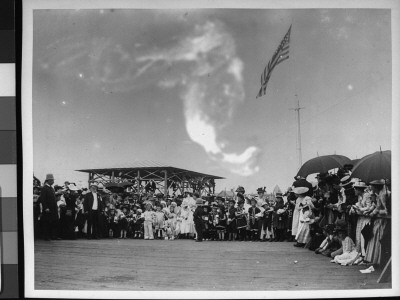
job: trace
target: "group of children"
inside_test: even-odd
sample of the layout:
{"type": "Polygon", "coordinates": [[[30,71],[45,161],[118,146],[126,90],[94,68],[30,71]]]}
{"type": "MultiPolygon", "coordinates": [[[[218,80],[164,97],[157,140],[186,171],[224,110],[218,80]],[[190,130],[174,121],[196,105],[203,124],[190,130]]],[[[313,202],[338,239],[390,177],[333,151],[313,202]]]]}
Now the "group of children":
{"type": "Polygon", "coordinates": [[[179,205],[175,202],[168,203],[161,201],[154,204],[147,202],[142,205],[143,211],[138,203],[131,207],[127,206],[116,207],[110,206],[104,211],[107,216],[109,237],[143,239],[149,240],[158,239],[169,240],[198,238],[200,230],[202,240],[221,241],[227,240],[254,241],[265,241],[269,240],[284,241],[284,232],[280,233],[282,226],[272,228],[273,215],[277,215],[277,222],[285,221],[286,210],[283,209],[283,200],[279,198],[273,206],[270,202],[263,201],[261,210],[257,205],[257,198],[251,199],[250,204],[246,204],[244,198],[239,195],[237,203],[233,198],[225,202],[224,198],[217,198],[216,201],[209,203],[194,192],[193,196],[186,199],[179,205]],[[281,201],[282,205],[278,206],[281,201]]]}

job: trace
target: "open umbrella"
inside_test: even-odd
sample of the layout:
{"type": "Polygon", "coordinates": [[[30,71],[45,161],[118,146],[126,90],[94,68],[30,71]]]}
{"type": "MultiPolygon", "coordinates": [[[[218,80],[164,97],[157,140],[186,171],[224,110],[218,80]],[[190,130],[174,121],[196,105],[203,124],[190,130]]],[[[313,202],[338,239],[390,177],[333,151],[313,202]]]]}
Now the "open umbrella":
{"type": "Polygon", "coordinates": [[[357,178],[361,179],[367,183],[368,183],[374,180],[383,179],[391,179],[391,150],[387,150],[385,151],[378,151],[363,157],[353,168],[351,177],[357,178]]]}
{"type": "Polygon", "coordinates": [[[327,172],[335,168],[341,168],[346,164],[350,164],[351,160],[347,157],[342,155],[327,155],[323,156],[319,156],[309,160],[302,165],[297,174],[303,177],[306,177],[311,174],[318,173],[322,173],[327,172]]]}

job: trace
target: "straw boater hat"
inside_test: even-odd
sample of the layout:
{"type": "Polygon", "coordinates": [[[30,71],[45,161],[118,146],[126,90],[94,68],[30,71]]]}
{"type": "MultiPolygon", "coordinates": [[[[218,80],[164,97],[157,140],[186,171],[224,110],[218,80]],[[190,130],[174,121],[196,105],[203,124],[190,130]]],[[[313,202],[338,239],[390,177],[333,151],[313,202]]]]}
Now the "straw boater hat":
{"type": "Polygon", "coordinates": [[[350,178],[350,175],[349,175],[342,177],[340,180],[340,184],[338,184],[342,187],[346,187],[349,186],[352,182],[350,178]]]}
{"type": "Polygon", "coordinates": [[[196,201],[196,205],[203,205],[203,200],[200,198],[199,197],[196,201]]]}
{"type": "Polygon", "coordinates": [[[298,195],[301,195],[306,193],[310,190],[309,189],[308,187],[295,187],[294,189],[293,187],[293,192],[298,195]]]}
{"type": "Polygon", "coordinates": [[[365,182],[359,181],[360,182],[356,182],[353,186],[354,188],[358,188],[363,189],[367,188],[367,186],[365,182]]]}

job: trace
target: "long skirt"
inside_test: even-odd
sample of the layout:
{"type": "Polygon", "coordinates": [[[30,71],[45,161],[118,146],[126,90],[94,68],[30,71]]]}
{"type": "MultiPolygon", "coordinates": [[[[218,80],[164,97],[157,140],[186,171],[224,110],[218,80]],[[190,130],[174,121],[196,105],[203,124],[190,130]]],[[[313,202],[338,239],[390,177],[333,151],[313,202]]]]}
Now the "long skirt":
{"type": "Polygon", "coordinates": [[[335,262],[339,264],[346,265],[350,265],[358,258],[360,254],[355,250],[351,251],[353,252],[344,252],[343,254],[335,256],[334,259],[335,262]]]}
{"type": "Polygon", "coordinates": [[[387,221],[388,220],[381,218],[379,218],[374,221],[373,234],[373,236],[369,242],[366,251],[365,260],[373,264],[377,264],[378,265],[380,264],[381,254],[381,245],[380,241],[383,235],[387,221]]]}
{"type": "Polygon", "coordinates": [[[298,243],[303,243],[305,244],[309,242],[311,238],[310,231],[310,225],[307,223],[300,223],[298,230],[298,231],[295,238],[298,243]]]}
{"type": "Polygon", "coordinates": [[[189,233],[194,233],[195,231],[194,226],[194,222],[189,219],[187,220],[183,219],[181,224],[180,233],[184,234],[189,233]]]}
{"type": "Polygon", "coordinates": [[[358,217],[356,229],[356,250],[363,256],[365,256],[365,240],[361,232],[365,225],[370,222],[370,218],[368,217],[363,216],[359,215],[358,217]]]}

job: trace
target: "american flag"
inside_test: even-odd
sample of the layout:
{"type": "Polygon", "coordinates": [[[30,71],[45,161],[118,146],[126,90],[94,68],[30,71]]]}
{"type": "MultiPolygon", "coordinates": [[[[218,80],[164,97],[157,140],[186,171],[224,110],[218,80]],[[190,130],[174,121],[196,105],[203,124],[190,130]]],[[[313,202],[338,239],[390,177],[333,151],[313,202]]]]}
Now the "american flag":
{"type": "Polygon", "coordinates": [[[256,98],[260,97],[266,94],[266,88],[272,72],[276,65],[277,65],[289,58],[289,46],[291,29],[291,25],[288,31],[281,42],[271,59],[265,67],[263,72],[261,75],[261,87],[256,98]]]}

